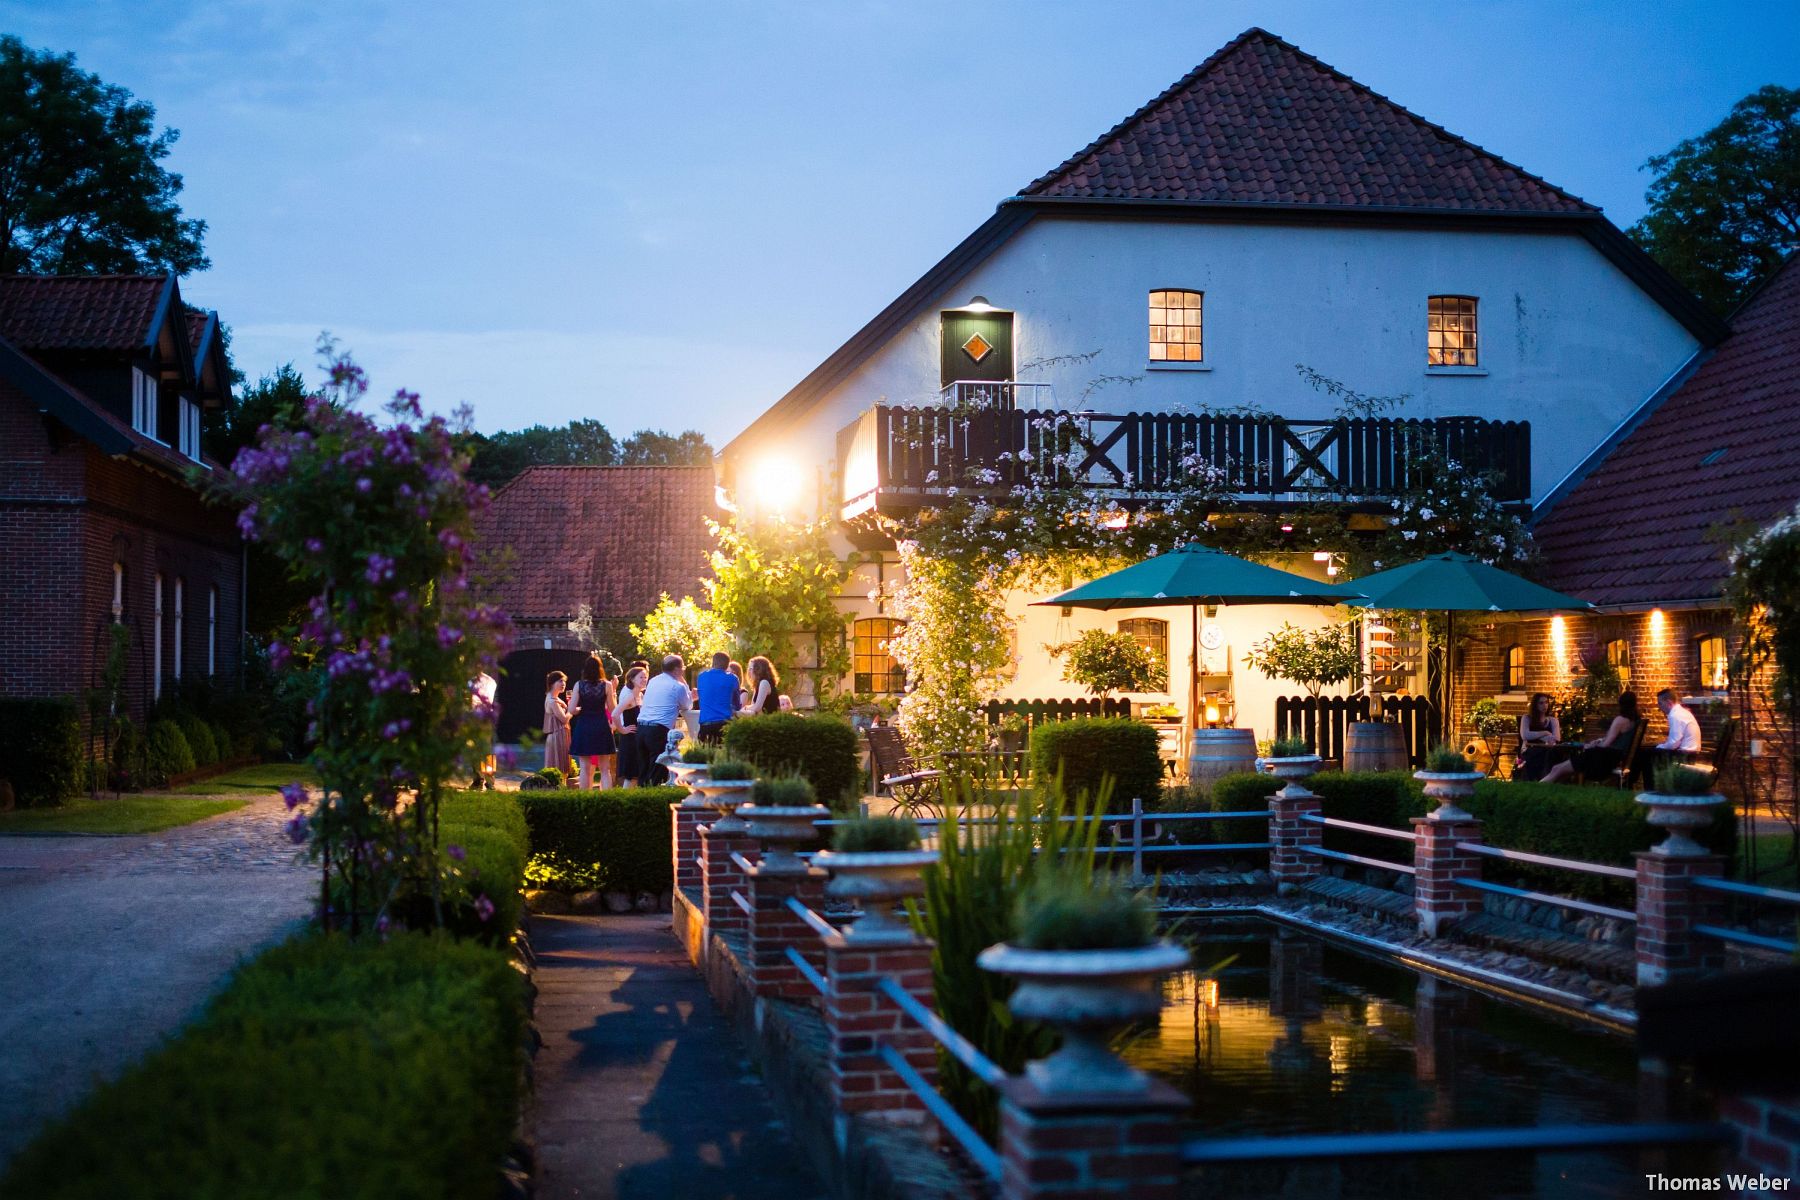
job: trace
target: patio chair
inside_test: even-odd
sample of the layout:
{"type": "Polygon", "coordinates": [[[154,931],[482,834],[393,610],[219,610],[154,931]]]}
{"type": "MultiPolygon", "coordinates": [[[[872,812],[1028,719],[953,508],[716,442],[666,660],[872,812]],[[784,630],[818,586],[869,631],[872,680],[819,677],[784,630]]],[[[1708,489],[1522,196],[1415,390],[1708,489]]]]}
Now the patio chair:
{"type": "Polygon", "coordinates": [[[1625,754],[1611,773],[1609,780],[1615,787],[1623,789],[1632,784],[1641,771],[1641,754],[1648,727],[1648,722],[1640,719],[1636,724],[1625,754]]]}
{"type": "Polygon", "coordinates": [[[916,819],[921,817],[942,818],[941,787],[942,771],[921,767],[913,758],[899,732],[891,726],[877,724],[867,731],[873,777],[878,791],[884,787],[899,809],[916,819]]]}
{"type": "Polygon", "coordinates": [[[1715,779],[1719,778],[1728,764],[1735,746],[1736,735],[1739,722],[1736,716],[1727,716],[1721,725],[1707,761],[1690,764],[1696,769],[1707,771],[1714,775],[1715,779]]]}

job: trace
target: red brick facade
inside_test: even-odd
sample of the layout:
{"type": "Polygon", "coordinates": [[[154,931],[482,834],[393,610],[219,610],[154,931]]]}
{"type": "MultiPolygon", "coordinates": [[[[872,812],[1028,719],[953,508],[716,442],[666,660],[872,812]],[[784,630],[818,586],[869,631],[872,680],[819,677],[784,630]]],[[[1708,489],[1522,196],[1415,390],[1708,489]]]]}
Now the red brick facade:
{"type": "Polygon", "coordinates": [[[156,644],[155,578],[162,577],[162,673],[163,689],[174,687],[177,639],[176,584],[181,581],[180,650],[182,680],[206,679],[234,689],[241,682],[242,600],[241,546],[230,512],[206,505],[197,490],[169,474],[134,461],[109,456],[48,418],[10,381],[0,380],[0,602],[0,696],[23,697],[70,695],[97,684],[104,665],[114,614],[114,563],[124,566],[121,621],[131,630],[131,655],[127,671],[130,716],[140,720],[150,704],[156,644]]]}

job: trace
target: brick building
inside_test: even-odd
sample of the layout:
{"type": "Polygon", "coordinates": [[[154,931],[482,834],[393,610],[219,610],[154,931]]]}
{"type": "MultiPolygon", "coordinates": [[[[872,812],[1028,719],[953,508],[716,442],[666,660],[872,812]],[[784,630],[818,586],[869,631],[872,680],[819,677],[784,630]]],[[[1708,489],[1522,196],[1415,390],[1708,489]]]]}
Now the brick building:
{"type": "Polygon", "coordinates": [[[153,700],[184,681],[206,679],[231,688],[240,681],[244,574],[242,545],[231,512],[205,502],[205,479],[219,468],[200,449],[201,411],[224,402],[231,382],[216,315],[188,310],[173,276],[11,277],[0,277],[0,695],[23,698],[68,695],[98,684],[116,623],[129,630],[128,715],[141,720],[153,700]]]}
{"type": "Polygon", "coordinates": [[[1766,691],[1731,697],[1725,670],[1738,641],[1725,593],[1730,571],[1726,553],[1734,533],[1763,526],[1800,503],[1800,474],[1793,462],[1800,443],[1800,258],[1792,258],[1733,316],[1730,336],[1663,400],[1637,413],[1539,506],[1535,535],[1545,560],[1541,582],[1595,603],[1595,613],[1487,623],[1463,649],[1458,696],[1497,695],[1508,711],[1523,712],[1532,691],[1555,692],[1567,684],[1584,651],[1605,653],[1640,697],[1657,740],[1667,732],[1652,700],[1663,686],[1692,699],[1709,743],[1729,712],[1747,721],[1737,750],[1758,747],[1761,756],[1739,758],[1740,770],[1762,768],[1757,791],[1783,792],[1790,781],[1778,778],[1792,733],[1768,711],[1766,691]]]}
{"type": "Polygon", "coordinates": [[[720,519],[712,466],[697,466],[541,466],[530,468],[501,488],[476,525],[489,582],[488,598],[511,614],[517,629],[516,650],[507,658],[499,696],[501,737],[509,741],[541,720],[542,678],[551,669],[570,670],[585,651],[568,624],[586,603],[603,644],[618,654],[630,649],[626,629],[654,608],[662,595],[700,597],[714,543],[704,519],[720,519]]]}

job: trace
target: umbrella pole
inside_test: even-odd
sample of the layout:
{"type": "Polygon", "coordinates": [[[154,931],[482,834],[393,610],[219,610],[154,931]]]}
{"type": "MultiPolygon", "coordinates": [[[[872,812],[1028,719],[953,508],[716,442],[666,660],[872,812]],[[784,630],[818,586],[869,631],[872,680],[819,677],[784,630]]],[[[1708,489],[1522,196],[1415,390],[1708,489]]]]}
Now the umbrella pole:
{"type": "Polygon", "coordinates": [[[1454,610],[1446,610],[1446,634],[1444,650],[1444,675],[1446,711],[1444,721],[1444,743],[1452,748],[1461,749],[1456,745],[1459,740],[1455,717],[1454,688],[1454,610]]]}
{"type": "Polygon", "coordinates": [[[1190,605],[1191,621],[1189,699],[1187,729],[1187,744],[1183,748],[1184,758],[1191,758],[1194,729],[1198,728],[1202,713],[1198,691],[1199,665],[1198,615],[1199,605],[1190,605]]]}

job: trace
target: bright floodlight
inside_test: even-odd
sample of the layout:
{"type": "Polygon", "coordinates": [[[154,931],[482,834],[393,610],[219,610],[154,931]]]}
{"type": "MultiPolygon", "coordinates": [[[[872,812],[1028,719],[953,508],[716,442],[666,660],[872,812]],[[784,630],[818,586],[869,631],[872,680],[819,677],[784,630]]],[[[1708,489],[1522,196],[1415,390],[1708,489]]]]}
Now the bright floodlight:
{"type": "Polygon", "coordinates": [[[771,455],[757,461],[751,472],[751,489],[758,507],[766,511],[787,512],[794,506],[800,484],[800,473],[792,461],[771,455]]]}

